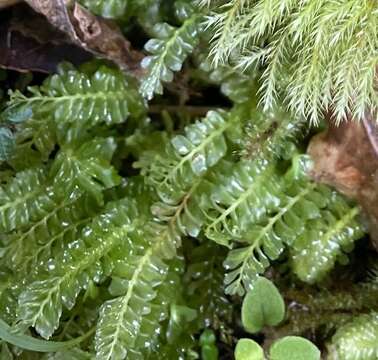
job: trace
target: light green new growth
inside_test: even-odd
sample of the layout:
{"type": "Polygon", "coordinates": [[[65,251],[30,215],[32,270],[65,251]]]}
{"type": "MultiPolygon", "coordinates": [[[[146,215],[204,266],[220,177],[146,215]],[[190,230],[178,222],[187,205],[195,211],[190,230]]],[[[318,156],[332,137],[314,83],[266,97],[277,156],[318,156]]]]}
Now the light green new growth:
{"type": "Polygon", "coordinates": [[[181,26],[177,28],[165,23],[158,23],[153,27],[152,32],[156,38],[149,40],[145,45],[146,51],[151,54],[143,59],[141,65],[145,72],[141,82],[140,91],[143,96],[149,100],[151,100],[154,94],[163,94],[163,88],[162,82],[171,82],[173,79],[173,73],[181,70],[184,61],[198,43],[200,32],[200,23],[202,16],[194,11],[194,10],[189,4],[177,2],[176,5],[176,16],[182,22],[181,26]]]}
{"type": "Polygon", "coordinates": [[[376,52],[378,41],[376,34],[378,26],[378,6],[375,1],[365,0],[310,0],[306,1],[290,0],[232,0],[221,4],[217,1],[201,1],[202,5],[210,5],[210,12],[205,22],[212,35],[211,55],[215,66],[229,61],[244,69],[256,64],[264,65],[262,79],[263,83],[261,91],[265,107],[269,108],[275,104],[278,97],[282,94],[290,110],[299,115],[308,117],[313,123],[317,123],[322,117],[323,112],[332,112],[335,121],[339,122],[347,118],[363,119],[366,111],[377,111],[378,101],[375,83],[378,60],[376,52]]]}

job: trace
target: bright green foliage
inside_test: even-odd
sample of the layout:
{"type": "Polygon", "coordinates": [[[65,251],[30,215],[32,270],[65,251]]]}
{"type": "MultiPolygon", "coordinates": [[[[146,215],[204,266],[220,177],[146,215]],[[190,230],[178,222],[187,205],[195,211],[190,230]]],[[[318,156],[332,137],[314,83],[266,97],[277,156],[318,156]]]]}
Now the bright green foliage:
{"type": "Polygon", "coordinates": [[[208,112],[206,118],[185,128],[185,135],[178,135],[172,138],[162,149],[161,153],[156,153],[151,156],[148,152],[143,156],[149,156],[149,161],[142,164],[147,168],[142,171],[147,177],[149,183],[156,188],[159,195],[162,200],[170,204],[183,196],[187,189],[192,184],[199,178],[204,175],[209,168],[213,166],[226,154],[227,148],[225,137],[225,133],[233,124],[232,119],[223,113],[215,112],[208,112]]]}
{"type": "Polygon", "coordinates": [[[219,355],[219,352],[216,346],[216,337],[213,331],[207,329],[201,334],[199,342],[200,342],[201,348],[201,356],[203,360],[217,360],[219,355]]]}
{"type": "Polygon", "coordinates": [[[356,218],[359,213],[358,207],[350,208],[345,201],[336,194],[333,194],[330,206],[321,213],[321,217],[308,222],[307,230],[298,236],[292,247],[292,253],[291,257],[293,270],[301,280],[311,283],[322,279],[334,266],[337,260],[344,264],[347,259],[345,252],[352,251],[355,240],[359,239],[364,234],[360,224],[356,218]]]}
{"type": "Polygon", "coordinates": [[[329,347],[329,359],[354,360],[372,360],[377,359],[378,355],[378,314],[374,312],[370,314],[361,315],[356,317],[345,325],[339,328],[334,336],[333,335],[332,341],[329,347]]]}
{"type": "Polygon", "coordinates": [[[159,245],[158,242],[152,245],[147,244],[143,246],[143,233],[132,243],[117,250],[119,258],[112,256],[115,261],[115,266],[112,275],[112,282],[109,289],[110,292],[115,298],[104,303],[100,311],[100,316],[97,328],[95,343],[96,347],[97,359],[123,359],[127,358],[129,349],[133,349],[141,328],[141,324],[143,317],[151,312],[151,307],[150,303],[156,296],[156,287],[162,284],[166,276],[168,269],[167,265],[162,262],[157,255],[156,249],[159,245]],[[124,251],[129,251],[130,257],[125,259],[124,251]],[[133,252],[130,248],[134,243],[136,247],[133,252]],[[143,250],[139,252],[138,247],[143,250]]]}
{"type": "Polygon", "coordinates": [[[185,277],[187,285],[186,291],[188,298],[188,303],[193,308],[198,309],[198,315],[197,320],[200,328],[210,326],[214,329],[218,330],[223,322],[232,320],[232,306],[229,300],[224,294],[223,278],[224,274],[222,263],[225,257],[226,250],[211,242],[207,242],[197,247],[187,249],[188,267],[185,277]]]}
{"type": "MultiPolygon", "coordinates": [[[[104,17],[117,18],[123,30],[131,36],[141,30],[155,38],[149,41],[140,79],[130,79],[121,72],[109,66],[94,63],[77,68],[64,64],[40,86],[10,93],[8,105],[1,114],[1,123],[14,135],[15,149],[0,166],[0,309],[7,331],[5,339],[12,345],[0,347],[1,355],[22,360],[87,360],[199,359],[214,360],[232,345],[238,332],[234,324],[240,324],[240,296],[247,294],[242,307],[241,319],[249,332],[265,332],[264,325],[274,326],[284,318],[284,301],[276,288],[263,275],[269,267],[269,278],[278,279],[281,289],[294,272],[301,281],[312,282],[320,280],[333,269],[337,261],[344,263],[346,254],[362,233],[357,208],[328,187],[317,184],[308,177],[309,159],[303,154],[307,139],[303,139],[305,119],[286,112],[280,103],[267,112],[259,108],[257,94],[259,69],[250,67],[245,72],[223,64],[216,69],[209,67],[207,40],[211,34],[203,26],[204,13],[194,9],[191,1],[87,1],[82,3],[104,17]],[[43,355],[33,353],[31,348],[13,341],[21,338],[52,346],[75,338],[73,349],[43,355]],[[147,104],[154,94],[162,92],[163,83],[171,81],[191,53],[195,53],[168,93],[147,104]]],[[[308,302],[308,313],[320,312],[328,301],[330,310],[358,313],[375,310],[376,286],[370,283],[347,296],[325,296],[308,302]]],[[[233,0],[214,9],[216,13],[239,17],[248,15],[250,7],[264,3],[233,0]]],[[[263,349],[246,338],[237,345],[236,359],[263,359],[263,349]]],[[[233,34],[235,21],[225,22],[220,18],[219,25],[228,27],[228,34],[233,34]]],[[[263,41],[269,48],[276,38],[274,34],[263,41]]],[[[245,49],[249,49],[249,29],[246,25],[245,49]]],[[[302,290],[299,280],[292,291],[302,290]]],[[[299,296],[289,301],[301,305],[299,296]]],[[[286,81],[283,71],[278,86],[286,81]]],[[[219,33],[218,41],[228,40],[219,33]]]]}
{"type": "Polygon", "coordinates": [[[51,256],[55,255],[64,249],[65,246],[78,238],[81,230],[90,220],[98,208],[97,204],[93,202],[92,197],[76,197],[69,199],[55,198],[51,196],[48,206],[39,220],[25,227],[21,231],[3,236],[2,243],[1,256],[5,264],[20,275],[25,275],[36,271],[38,264],[47,262],[51,256]]]}
{"type": "Polygon", "coordinates": [[[274,326],[279,324],[284,319],[285,313],[285,306],[284,301],[278,290],[272,282],[265,278],[259,278],[255,283],[252,290],[247,293],[243,302],[241,315],[244,328],[251,333],[259,333],[264,326],[274,326]]]}
{"type": "Polygon", "coordinates": [[[102,190],[116,186],[120,183],[120,178],[110,164],[116,145],[113,138],[95,138],[82,144],[75,143],[64,146],[57,155],[50,170],[50,175],[56,188],[64,189],[67,195],[73,193],[78,189],[85,193],[91,194],[100,203],[102,203],[102,190]]]}
{"type": "Polygon", "coordinates": [[[42,169],[32,169],[17,174],[15,178],[8,184],[0,190],[0,232],[6,232],[24,226],[30,221],[37,219],[44,211],[44,207],[48,206],[50,202],[48,194],[48,188],[41,189],[46,180],[46,172],[42,169]]]}
{"type": "Polygon", "coordinates": [[[232,0],[221,6],[215,1],[202,1],[203,5],[214,4],[206,20],[206,25],[210,28],[213,44],[211,53],[215,66],[230,59],[243,69],[257,63],[265,65],[262,90],[265,104],[268,108],[275,103],[278,94],[283,93],[290,109],[297,114],[306,114],[314,123],[320,119],[324,110],[333,109],[336,121],[344,119],[347,113],[351,113],[353,118],[362,119],[367,108],[377,109],[377,98],[374,84],[375,78],[377,38],[376,33],[378,8],[376,2],[349,0],[325,1],[261,0],[252,1],[232,0]]]}
{"type": "MultiPolygon", "coordinates": [[[[318,211],[313,199],[320,200],[319,192],[315,190],[316,186],[308,182],[303,188],[303,183],[295,183],[291,186],[291,182],[285,183],[283,176],[279,177],[271,163],[265,171],[261,171],[256,180],[250,178],[250,185],[240,192],[240,198],[236,201],[231,202],[231,207],[238,203],[244,205],[241,201],[249,202],[247,206],[248,212],[244,214],[244,208],[239,209],[245,217],[244,222],[237,225],[227,224],[227,229],[238,229],[239,233],[231,236],[247,244],[246,246],[231,250],[225,262],[225,267],[231,270],[225,280],[228,287],[227,291],[231,293],[239,292],[243,294],[243,284],[246,290],[253,286],[253,282],[258,274],[262,273],[269,264],[269,259],[274,260],[279,256],[283,249],[285,243],[289,245],[303,229],[305,225],[305,220],[318,216],[318,211]],[[258,208],[253,205],[257,200],[260,204],[258,208]]],[[[249,166],[253,172],[256,168],[252,162],[249,166]]],[[[238,176],[239,181],[248,177],[238,176]]],[[[319,206],[324,206],[321,202],[319,206]]]]}
{"type": "Polygon", "coordinates": [[[249,339],[240,339],[237,344],[235,350],[235,360],[264,360],[264,354],[263,350],[258,343],[253,340],[249,339]]]}
{"type": "MultiPolygon", "coordinates": [[[[175,243],[179,243],[181,234],[197,236],[202,228],[206,237],[220,244],[232,248],[235,241],[243,244],[231,250],[223,265],[229,270],[225,278],[226,292],[232,294],[243,294],[245,290],[251,289],[255,280],[269,266],[270,260],[276,260],[286,245],[291,246],[298,237],[303,238],[305,243],[312,235],[310,224],[315,221],[320,224],[319,233],[330,226],[336,226],[333,232],[339,236],[342,229],[322,215],[331,211],[336,212],[338,216],[344,216],[350,209],[341,197],[335,197],[330,189],[313,183],[304,175],[309,166],[306,157],[293,157],[292,164],[284,174],[274,159],[290,158],[297,151],[292,142],[292,137],[299,133],[300,123],[291,126],[287,115],[272,134],[257,122],[255,128],[256,137],[265,137],[265,141],[261,140],[262,149],[256,159],[235,162],[221,159],[226,156],[229,141],[234,140],[232,135],[237,132],[236,120],[246,113],[243,109],[236,108],[227,116],[211,112],[202,121],[189,126],[185,130],[185,136],[177,135],[170,140],[163,140],[167,144],[161,150],[145,152],[138,164],[161,200],[153,205],[152,212],[155,216],[168,225],[169,235],[175,243]],[[292,136],[282,136],[288,128],[292,129],[292,136]],[[272,157],[269,153],[269,149],[278,149],[272,157]],[[269,154],[268,161],[263,155],[269,154]]],[[[361,236],[360,232],[347,235],[346,242],[351,243],[361,236]]],[[[298,275],[304,280],[313,270],[305,267],[298,275]]],[[[262,124],[264,118],[253,109],[251,123],[255,116],[262,124]]],[[[280,112],[265,118],[277,121],[281,120],[280,112]]],[[[328,272],[333,266],[324,269],[324,273],[328,272]]],[[[326,246],[332,246],[325,239],[326,246]]]]}
{"type": "Polygon", "coordinates": [[[210,197],[211,203],[207,204],[208,209],[207,212],[208,223],[205,230],[206,236],[220,244],[225,245],[230,247],[230,241],[234,239],[241,241],[244,236],[249,224],[259,221],[264,214],[274,208],[279,204],[278,193],[280,186],[279,184],[280,180],[275,172],[274,164],[269,164],[264,161],[241,161],[235,164],[224,162],[217,168],[215,176],[217,183],[210,197]]]}
{"type": "MultiPolygon", "coordinates": [[[[306,244],[313,236],[311,225],[312,221],[317,221],[330,231],[330,224],[336,228],[335,232],[340,236],[336,221],[331,223],[325,218],[321,217],[323,209],[328,209],[328,205],[333,193],[326,187],[317,185],[305,179],[296,178],[296,173],[299,161],[295,161],[292,168],[285,176],[277,177],[274,172],[261,181],[263,185],[257,189],[268,189],[267,193],[262,193],[263,197],[260,201],[262,212],[254,219],[251,214],[246,220],[245,228],[241,234],[233,234],[233,237],[247,244],[242,247],[232,250],[225,262],[225,267],[231,270],[226,277],[227,291],[231,293],[243,293],[242,284],[247,290],[252,287],[258,273],[262,273],[269,264],[268,259],[275,260],[281,253],[285,244],[291,247],[295,239],[300,236],[306,244]],[[263,202],[270,201],[270,207],[263,202]]],[[[305,268],[299,275],[303,280],[313,269],[305,268]]],[[[348,234],[347,242],[351,243],[357,238],[354,234],[348,234]]],[[[240,193],[242,198],[247,198],[248,190],[240,193]]],[[[343,215],[349,211],[349,207],[345,204],[343,215]]],[[[231,221],[225,230],[233,229],[231,221]]],[[[344,201],[340,198],[336,198],[335,203],[344,201]]],[[[256,215],[256,209],[251,205],[252,212],[256,215]]],[[[238,224],[236,229],[243,229],[242,225],[238,224]]],[[[323,271],[330,271],[330,266],[323,271]]],[[[238,202],[233,201],[231,206],[238,202]]],[[[259,175],[264,177],[264,172],[259,175]]],[[[238,179],[242,179],[241,175],[238,179]]]]}
{"type": "Polygon", "coordinates": [[[19,297],[18,319],[21,326],[33,326],[42,337],[49,338],[58,327],[63,305],[68,309],[72,308],[81,289],[86,288],[90,281],[99,282],[106,273],[106,264],[102,260],[107,254],[121,242],[125,242],[129,233],[133,230],[134,225],[132,221],[135,217],[134,209],[128,203],[110,203],[105,212],[92,220],[91,224],[84,228],[78,239],[73,242],[70,250],[65,251],[52,262],[47,263],[45,271],[48,270],[48,276],[43,279],[34,282],[25,289],[19,297]],[[59,266],[55,264],[65,264],[59,266]]]}
{"type": "Polygon", "coordinates": [[[141,94],[150,101],[155,93],[162,94],[163,90],[162,82],[171,82],[173,79],[173,73],[181,70],[183,62],[192,51],[198,42],[200,31],[200,26],[201,16],[194,12],[193,8],[184,2],[176,4],[176,10],[178,19],[183,22],[181,26],[177,28],[165,23],[159,23],[154,26],[152,31],[155,37],[146,43],[145,48],[151,55],[144,58],[141,65],[145,70],[145,74],[142,80],[140,90],[141,94]]]}
{"type": "Polygon", "coordinates": [[[131,112],[136,117],[143,108],[142,102],[135,89],[120,71],[103,66],[91,74],[86,74],[67,64],[63,64],[59,69],[58,73],[46,79],[42,86],[29,88],[30,96],[28,97],[17,91],[11,94],[8,111],[21,112],[28,108],[32,109],[34,118],[52,117],[56,123],[67,122],[71,123],[79,122],[81,126],[93,126],[99,123],[105,123],[109,125],[124,122],[131,112]]]}
{"type": "Polygon", "coordinates": [[[292,336],[287,336],[275,342],[270,349],[270,359],[273,360],[320,360],[321,354],[318,348],[308,340],[304,338],[300,337],[292,336]]]}
{"type": "Polygon", "coordinates": [[[181,235],[198,236],[204,219],[201,207],[201,194],[209,192],[209,183],[204,178],[209,168],[213,166],[226,154],[227,148],[225,133],[232,124],[232,120],[224,114],[213,112],[209,112],[206,118],[201,121],[188,126],[185,130],[185,136],[179,135],[173,137],[171,141],[166,143],[162,150],[151,156],[150,152],[146,152],[142,157],[142,173],[146,175],[148,183],[153,186],[161,200],[153,205],[152,212],[156,217],[166,224],[162,230],[171,238],[174,243],[179,244],[181,235]],[[148,159],[143,162],[143,156],[148,159]]]}

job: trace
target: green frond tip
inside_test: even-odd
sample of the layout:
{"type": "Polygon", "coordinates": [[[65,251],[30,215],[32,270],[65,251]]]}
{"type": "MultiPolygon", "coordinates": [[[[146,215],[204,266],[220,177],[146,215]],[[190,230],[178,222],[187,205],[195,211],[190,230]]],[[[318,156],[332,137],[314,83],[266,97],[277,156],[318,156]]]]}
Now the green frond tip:
{"type": "Polygon", "coordinates": [[[131,114],[136,117],[144,111],[144,104],[135,87],[120,71],[104,66],[99,67],[95,72],[88,74],[79,70],[68,64],[63,64],[58,68],[58,73],[47,78],[40,87],[29,87],[30,96],[26,96],[18,91],[12,92],[8,105],[8,111],[16,112],[23,111],[28,108],[32,109],[34,118],[51,118],[58,124],[66,122],[74,123],[79,121],[81,125],[93,126],[100,123],[104,123],[108,125],[120,123],[126,120],[131,114]]]}
{"type": "Polygon", "coordinates": [[[171,140],[168,140],[160,152],[154,152],[153,157],[148,150],[144,156],[142,153],[142,172],[146,175],[148,183],[154,187],[162,200],[168,204],[174,203],[183,196],[192,185],[222,158],[227,153],[226,132],[233,126],[239,125],[227,114],[223,112],[210,111],[204,119],[196,122],[186,127],[183,135],[174,136],[171,140]],[[143,157],[148,158],[150,161],[143,161],[143,157]]]}
{"type": "Polygon", "coordinates": [[[181,70],[184,61],[198,43],[201,27],[200,21],[202,16],[194,11],[191,7],[184,3],[178,6],[177,10],[178,16],[183,22],[181,26],[177,28],[165,23],[159,23],[154,26],[152,32],[155,34],[156,38],[150,40],[146,43],[145,48],[151,55],[144,58],[141,65],[145,72],[141,82],[140,91],[143,96],[150,101],[155,93],[159,94],[163,94],[163,87],[162,82],[171,82],[173,79],[173,73],[181,70]]]}
{"type": "Polygon", "coordinates": [[[137,217],[135,204],[130,200],[121,200],[116,202],[109,203],[103,213],[93,219],[89,225],[83,229],[79,237],[71,243],[53,260],[49,261],[40,268],[38,279],[26,287],[19,297],[17,310],[18,318],[17,327],[22,330],[28,327],[34,327],[37,332],[46,339],[50,338],[58,327],[63,308],[72,309],[81,290],[87,288],[90,281],[99,282],[105,276],[107,266],[106,257],[119,243],[126,243],[130,232],[134,230],[135,223],[137,217]]]}
{"type": "Polygon", "coordinates": [[[109,288],[109,292],[114,298],[104,303],[100,310],[100,317],[97,326],[95,342],[96,352],[96,359],[102,360],[134,358],[132,353],[140,351],[145,347],[141,340],[149,336],[151,342],[155,335],[154,328],[158,326],[161,319],[156,319],[156,307],[160,302],[160,316],[167,310],[167,305],[164,301],[165,295],[164,282],[169,280],[169,266],[162,260],[166,257],[162,254],[161,249],[164,245],[165,239],[160,237],[150,238],[146,232],[141,231],[131,234],[129,244],[119,249],[115,249],[111,255],[116,265],[112,273],[112,281],[109,288]],[[157,321],[152,328],[149,322],[157,321]],[[126,251],[131,255],[125,256],[126,251]]]}
{"type": "Polygon", "coordinates": [[[362,226],[358,220],[359,210],[357,207],[350,207],[340,195],[333,194],[331,202],[327,209],[321,212],[321,217],[308,222],[307,230],[298,236],[291,248],[291,262],[294,273],[303,281],[312,283],[323,279],[334,266],[337,261],[343,264],[349,261],[345,253],[353,249],[354,242],[362,237],[364,233],[362,226]]]}
{"type": "Polygon", "coordinates": [[[368,314],[360,315],[338,329],[331,342],[328,348],[330,359],[355,360],[374,360],[378,358],[378,314],[374,312],[368,314]]]}

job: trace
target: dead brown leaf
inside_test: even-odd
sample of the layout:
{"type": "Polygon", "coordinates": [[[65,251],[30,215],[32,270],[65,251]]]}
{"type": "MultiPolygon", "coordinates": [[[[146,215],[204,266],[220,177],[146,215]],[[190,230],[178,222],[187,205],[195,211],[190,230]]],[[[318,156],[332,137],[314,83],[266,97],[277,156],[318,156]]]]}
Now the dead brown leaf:
{"type": "Polygon", "coordinates": [[[140,71],[139,64],[143,55],[137,52],[132,50],[129,41],[125,39],[118,27],[113,23],[107,20],[92,14],[87,10],[75,2],[60,0],[25,0],[34,10],[44,15],[53,26],[68,35],[72,42],[93,53],[95,56],[104,58],[116,63],[119,67],[132,73],[136,74],[140,71]]]}
{"type": "Polygon", "coordinates": [[[21,0],[0,0],[0,9],[8,7],[13,5],[19,2],[21,0]]]}
{"type": "Polygon", "coordinates": [[[7,21],[0,24],[0,67],[14,70],[22,72],[33,71],[47,73],[55,72],[58,64],[63,61],[68,61],[76,65],[78,65],[91,59],[91,54],[69,41],[65,35],[50,25],[46,18],[34,12],[27,5],[21,5],[16,7],[12,13],[12,17],[7,21]]]}
{"type": "Polygon", "coordinates": [[[356,199],[363,209],[368,219],[374,246],[378,249],[378,157],[373,144],[377,140],[376,135],[376,125],[371,122],[369,116],[365,120],[366,124],[353,121],[344,122],[340,126],[336,126],[331,123],[328,130],[316,136],[311,140],[308,151],[314,161],[314,167],[311,174],[315,180],[332,186],[347,196],[356,199]]]}

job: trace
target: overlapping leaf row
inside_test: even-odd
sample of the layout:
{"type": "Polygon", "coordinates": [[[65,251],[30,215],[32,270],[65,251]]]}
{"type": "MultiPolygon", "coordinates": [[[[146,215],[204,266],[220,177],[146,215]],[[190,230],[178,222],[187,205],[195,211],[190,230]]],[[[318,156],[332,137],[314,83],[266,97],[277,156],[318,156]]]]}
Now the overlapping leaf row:
{"type": "Polygon", "coordinates": [[[67,144],[76,143],[77,150],[84,141],[92,137],[87,133],[104,124],[111,125],[122,123],[129,118],[138,118],[144,114],[144,104],[132,80],[126,78],[120,71],[103,66],[84,66],[79,71],[68,64],[64,64],[59,67],[57,74],[46,79],[41,87],[29,87],[29,97],[17,91],[12,93],[8,106],[1,117],[16,126],[15,150],[8,160],[16,170],[23,170],[33,165],[37,166],[42,161],[46,161],[56,146],[63,147],[67,144]]]}
{"type": "Polygon", "coordinates": [[[167,23],[157,23],[152,28],[153,39],[151,39],[145,44],[145,48],[151,55],[144,58],[141,64],[145,71],[145,75],[141,82],[140,91],[143,96],[149,100],[156,94],[163,94],[163,82],[171,82],[173,79],[174,72],[180,71],[185,60],[198,43],[202,28],[202,15],[196,12],[193,7],[184,1],[177,1],[175,5],[176,18],[183,24],[179,27],[172,26],[167,23]]]}
{"type": "MultiPolygon", "coordinates": [[[[342,197],[333,193],[328,187],[316,185],[306,178],[308,160],[302,156],[294,156],[286,169],[276,163],[273,156],[267,160],[260,156],[253,160],[233,160],[227,150],[227,145],[233,136],[226,137],[229,131],[231,136],[237,126],[243,126],[241,119],[237,117],[240,113],[237,107],[231,114],[226,115],[222,126],[221,113],[211,113],[200,123],[186,127],[185,136],[175,136],[166,146],[162,155],[150,156],[152,160],[145,174],[161,199],[153,208],[154,214],[172,230],[178,239],[182,235],[198,236],[201,231],[208,238],[231,249],[224,264],[228,272],[225,279],[227,293],[241,295],[252,286],[255,279],[265,271],[271,261],[277,259],[285,247],[295,247],[296,255],[293,261],[293,270],[304,281],[319,281],[333,266],[336,260],[345,257],[344,251],[349,251],[354,241],[363,235],[360,226],[355,219],[358,213],[357,209],[352,210],[342,197]],[[328,255],[320,261],[311,260],[306,246],[317,246],[313,251],[320,255],[324,251],[328,255]],[[212,126],[217,118],[219,126],[212,126]],[[324,234],[324,229],[329,229],[328,233],[324,234]]],[[[284,149],[292,146],[292,133],[283,139],[279,116],[275,116],[278,124],[275,129],[280,135],[276,137],[274,132],[262,142],[270,141],[269,146],[284,149]],[[282,142],[276,144],[272,140],[282,142]],[[286,140],[288,145],[281,143],[286,140]]],[[[274,156],[279,159],[288,154],[283,150],[274,156]]],[[[287,122],[283,121],[281,125],[287,130],[287,122]]]]}
{"type": "MultiPolygon", "coordinates": [[[[97,359],[139,359],[163,356],[170,358],[188,357],[194,342],[192,333],[211,322],[215,328],[218,316],[229,316],[227,300],[211,289],[212,281],[218,289],[222,271],[219,266],[227,250],[228,254],[223,264],[227,270],[225,281],[226,293],[243,295],[287,245],[292,255],[291,267],[303,281],[314,282],[325,276],[337,260],[342,260],[362,231],[357,219],[358,211],[328,188],[314,184],[305,177],[307,163],[293,144],[303,124],[280,112],[264,113],[256,109],[248,94],[254,86],[254,79],[221,70],[222,74],[207,73],[237,105],[230,112],[210,111],[205,118],[186,127],[183,134],[170,138],[163,133],[163,144],[142,153],[136,164],[140,168],[146,185],[131,177],[120,199],[115,190],[108,204],[105,192],[122,182],[111,162],[117,144],[112,137],[94,137],[97,128],[121,123],[129,117],[139,118],[144,112],[144,103],[133,82],[117,71],[106,67],[84,67],[81,72],[65,64],[39,88],[30,88],[30,97],[17,92],[12,94],[9,106],[3,115],[18,128],[15,153],[8,162],[19,173],[8,180],[0,192],[0,231],[7,233],[2,238],[1,265],[9,271],[0,302],[10,321],[17,321],[18,331],[33,327],[43,337],[50,338],[61,324],[62,314],[73,309],[83,292],[98,285],[106,294],[99,309],[99,320],[92,319],[90,326],[96,326],[96,334],[92,343],[97,359]],[[201,310],[192,328],[188,331],[177,318],[183,316],[188,323],[193,320],[192,310],[181,307],[182,315],[178,316],[182,265],[175,252],[186,236],[198,238],[207,237],[213,244],[202,245],[210,263],[203,258],[202,247],[194,255],[187,274],[191,285],[187,290],[188,300],[201,310]],[[196,270],[215,274],[206,284],[191,277],[196,270]],[[205,300],[196,296],[196,285],[208,296],[205,300]],[[207,246],[214,247],[214,253],[209,255],[207,246]]],[[[201,32],[201,15],[185,2],[176,2],[176,15],[182,26],[175,28],[167,24],[155,25],[156,37],[145,46],[152,55],[144,60],[145,75],[139,90],[146,99],[162,91],[162,81],[170,81],[198,40],[201,32]]],[[[127,3],[120,1],[90,3],[98,13],[111,17],[119,17],[127,3]]],[[[69,353],[55,355],[56,359],[86,359],[95,356],[75,349],[69,353]]]]}
{"type": "MultiPolygon", "coordinates": [[[[138,95],[120,73],[103,67],[89,76],[70,68],[62,68],[60,74],[50,77],[41,88],[31,89],[31,98],[17,93],[12,97],[6,116],[13,117],[31,108],[35,121],[53,123],[54,135],[50,140],[56,142],[60,148],[54,159],[20,172],[1,189],[0,204],[1,230],[7,233],[2,240],[2,264],[14,271],[9,280],[8,286],[18,298],[18,307],[10,317],[17,321],[17,330],[22,331],[31,326],[44,338],[50,338],[59,326],[62,313],[73,308],[80,293],[93,284],[102,284],[107,277],[112,279],[109,289],[109,300],[102,305],[95,340],[96,353],[99,359],[109,359],[116,352],[120,359],[143,350],[145,345],[139,335],[145,338],[158,337],[152,325],[155,319],[168,311],[167,291],[160,288],[169,273],[169,266],[163,262],[163,252],[172,255],[171,245],[165,243],[166,237],[162,237],[161,241],[151,242],[152,237],[140,232],[146,214],[142,203],[149,200],[147,192],[142,193],[146,199],[139,198],[137,207],[130,197],[107,204],[101,214],[101,207],[105,204],[104,191],[118,185],[121,179],[110,163],[116,148],[114,138],[94,138],[88,135],[87,129],[104,119],[110,124],[119,123],[128,117],[128,106],[138,106],[131,111],[137,116],[144,110],[138,95]],[[68,122],[72,123],[61,131],[59,127],[68,122]],[[81,127],[84,121],[87,128],[85,132],[81,127]],[[80,119],[76,124],[72,119],[80,119]],[[137,209],[143,209],[140,214],[137,209]]],[[[15,299],[8,298],[5,290],[2,300],[4,306],[15,299]]],[[[31,142],[38,140],[38,133],[31,131],[31,142]]],[[[37,151],[43,151],[43,146],[37,147],[37,151]]],[[[134,187],[131,179],[128,186],[134,187]]],[[[137,192],[131,190],[135,198],[137,192]]]]}

